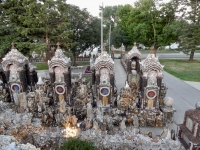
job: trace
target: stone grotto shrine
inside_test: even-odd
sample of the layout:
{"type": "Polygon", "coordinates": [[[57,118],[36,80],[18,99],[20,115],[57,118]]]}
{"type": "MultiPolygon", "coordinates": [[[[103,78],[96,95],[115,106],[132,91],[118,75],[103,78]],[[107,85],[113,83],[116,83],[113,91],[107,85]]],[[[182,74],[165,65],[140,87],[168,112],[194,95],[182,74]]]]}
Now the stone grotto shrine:
{"type": "Polygon", "coordinates": [[[103,51],[95,57],[91,57],[90,66],[92,74],[88,77],[92,80],[87,80],[88,76],[86,76],[81,72],[76,76],[72,78],[71,59],[66,56],[58,43],[54,56],[48,62],[49,72],[49,76],[38,76],[36,67],[32,65],[26,57],[15,48],[13,43],[11,49],[1,63],[0,76],[0,149],[5,150],[9,148],[33,150],[40,149],[48,150],[58,148],[63,141],[70,137],[79,137],[80,139],[92,141],[98,149],[131,149],[168,149],[179,150],[181,145],[172,134],[167,125],[173,122],[173,99],[166,96],[167,88],[163,80],[163,68],[158,59],[154,54],[149,54],[146,59],[141,60],[141,54],[135,45],[127,54],[121,52],[121,63],[126,72],[125,86],[119,89],[119,95],[117,91],[114,68],[115,62],[111,56],[105,51],[103,51]],[[141,129],[149,127],[155,128],[158,127],[163,128],[163,135],[155,135],[150,131],[141,133],[141,129]]]}

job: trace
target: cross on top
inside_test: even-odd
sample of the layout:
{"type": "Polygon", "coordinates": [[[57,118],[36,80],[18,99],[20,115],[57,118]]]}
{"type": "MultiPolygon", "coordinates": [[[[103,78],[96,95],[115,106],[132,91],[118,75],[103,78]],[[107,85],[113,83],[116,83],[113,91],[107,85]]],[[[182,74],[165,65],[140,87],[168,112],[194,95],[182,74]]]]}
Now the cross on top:
{"type": "Polygon", "coordinates": [[[15,46],[13,45],[15,45],[13,41],[11,44],[11,47],[12,45],[11,49],[15,49],[15,46]]]}
{"type": "Polygon", "coordinates": [[[60,43],[58,41],[57,43],[56,46],[57,44],[57,49],[61,48],[60,47],[60,43]]]}

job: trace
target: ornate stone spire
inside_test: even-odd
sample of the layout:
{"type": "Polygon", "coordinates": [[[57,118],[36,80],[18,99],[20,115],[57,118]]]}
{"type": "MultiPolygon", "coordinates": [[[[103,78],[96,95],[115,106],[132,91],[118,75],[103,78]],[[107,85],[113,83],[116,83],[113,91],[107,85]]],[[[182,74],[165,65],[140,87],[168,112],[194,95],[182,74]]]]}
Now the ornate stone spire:
{"type": "Polygon", "coordinates": [[[56,46],[57,44],[57,49],[60,49],[60,43],[58,41],[57,43],[56,46]]]}
{"type": "Polygon", "coordinates": [[[15,45],[13,41],[11,44],[11,49],[15,49],[15,45]]]}
{"type": "Polygon", "coordinates": [[[127,59],[130,59],[134,57],[138,57],[140,60],[141,55],[140,51],[137,49],[136,42],[134,42],[134,46],[132,48],[127,54],[126,57],[127,55],[127,59]]]}
{"type": "Polygon", "coordinates": [[[57,66],[61,66],[66,69],[70,65],[71,61],[72,60],[65,55],[60,47],[61,44],[58,42],[57,43],[57,48],[54,55],[51,59],[51,60],[48,61],[49,69],[50,72],[53,72],[53,67],[57,66]]]}

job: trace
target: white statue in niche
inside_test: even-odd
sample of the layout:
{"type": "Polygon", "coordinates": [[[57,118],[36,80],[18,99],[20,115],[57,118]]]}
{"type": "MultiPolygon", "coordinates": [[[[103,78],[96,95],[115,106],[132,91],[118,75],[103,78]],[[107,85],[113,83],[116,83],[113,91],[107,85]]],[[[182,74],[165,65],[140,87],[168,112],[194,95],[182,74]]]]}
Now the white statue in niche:
{"type": "Polygon", "coordinates": [[[104,84],[110,83],[108,82],[110,81],[109,70],[107,68],[102,68],[100,71],[100,82],[104,84]]]}
{"type": "Polygon", "coordinates": [[[24,112],[28,107],[28,105],[26,97],[26,93],[24,92],[22,93],[20,93],[18,97],[18,101],[20,112],[24,112]]]}
{"type": "Polygon", "coordinates": [[[103,122],[103,117],[102,104],[101,100],[98,100],[97,103],[97,107],[96,118],[101,122],[103,122]]]}
{"type": "Polygon", "coordinates": [[[14,104],[17,105],[18,105],[18,100],[19,92],[18,91],[14,91],[13,94],[14,104]]]}
{"type": "Polygon", "coordinates": [[[148,75],[148,80],[147,85],[150,86],[148,85],[153,86],[157,86],[157,80],[156,76],[157,78],[157,73],[155,71],[151,71],[148,75]]]}
{"type": "Polygon", "coordinates": [[[91,103],[89,103],[91,102],[87,103],[87,117],[88,119],[92,119],[94,115],[93,114],[93,109],[91,103]]]}
{"type": "Polygon", "coordinates": [[[59,66],[55,67],[54,70],[57,83],[58,82],[62,82],[64,78],[63,72],[63,68],[59,66]]]}
{"type": "Polygon", "coordinates": [[[10,72],[9,82],[10,80],[12,82],[17,81],[18,77],[18,75],[17,68],[18,68],[15,64],[11,64],[9,68],[10,72]]]}

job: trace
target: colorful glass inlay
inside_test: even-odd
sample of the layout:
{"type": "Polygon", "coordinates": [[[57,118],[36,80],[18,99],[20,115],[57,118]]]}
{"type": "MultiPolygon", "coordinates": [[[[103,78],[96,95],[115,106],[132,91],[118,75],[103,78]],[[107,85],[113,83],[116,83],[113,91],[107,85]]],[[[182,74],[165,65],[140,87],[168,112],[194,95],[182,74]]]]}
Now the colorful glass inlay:
{"type": "Polygon", "coordinates": [[[149,91],[148,94],[149,97],[154,97],[155,96],[155,92],[151,91],[149,91]]]}
{"type": "Polygon", "coordinates": [[[64,89],[61,87],[57,87],[57,91],[60,93],[63,93],[64,89]]]}
{"type": "Polygon", "coordinates": [[[107,95],[109,92],[107,88],[102,88],[101,91],[102,96],[103,95],[107,95]]]}
{"type": "Polygon", "coordinates": [[[19,90],[19,86],[17,85],[13,85],[12,88],[14,91],[18,91],[19,90]]]}

